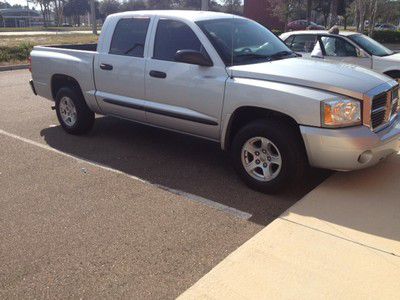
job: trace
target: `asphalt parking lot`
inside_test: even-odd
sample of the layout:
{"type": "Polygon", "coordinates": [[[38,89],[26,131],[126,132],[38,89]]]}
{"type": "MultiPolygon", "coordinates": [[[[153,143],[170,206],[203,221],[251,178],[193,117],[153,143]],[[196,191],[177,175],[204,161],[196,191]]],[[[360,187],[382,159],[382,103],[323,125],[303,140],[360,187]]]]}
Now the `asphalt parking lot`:
{"type": "Polygon", "coordinates": [[[106,297],[147,298],[174,298],[188,288],[230,253],[259,231],[326,178],[330,173],[317,170],[311,171],[304,187],[276,196],[260,194],[249,189],[236,178],[228,158],[220,149],[219,145],[201,140],[108,117],[98,117],[93,131],[88,135],[79,137],[67,135],[58,124],[51,102],[33,95],[28,84],[31,75],[27,70],[0,72],[0,298],[83,298],[106,297]]]}

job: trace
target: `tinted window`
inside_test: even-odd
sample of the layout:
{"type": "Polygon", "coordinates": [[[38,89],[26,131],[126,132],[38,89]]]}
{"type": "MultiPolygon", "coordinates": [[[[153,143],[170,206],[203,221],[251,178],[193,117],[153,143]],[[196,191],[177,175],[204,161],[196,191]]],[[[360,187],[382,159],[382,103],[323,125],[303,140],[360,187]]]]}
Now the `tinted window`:
{"type": "Polygon", "coordinates": [[[143,57],[144,47],[147,31],[150,20],[149,18],[131,18],[129,19],[122,19],[117,23],[112,39],[110,50],[110,54],[122,55],[138,57],[143,57]]]}
{"type": "Polygon", "coordinates": [[[317,40],[315,35],[296,35],[291,45],[291,49],[296,52],[303,52],[308,53],[312,52],[317,40]]]}
{"type": "Polygon", "coordinates": [[[195,34],[188,25],[178,21],[161,19],[158,24],[155,41],[154,51],[153,58],[161,60],[171,61],[175,61],[175,55],[178,50],[191,50],[202,51],[202,47],[201,43],[195,34]]]}
{"type": "Polygon", "coordinates": [[[343,39],[341,38],[334,37],[330,37],[324,36],[326,37],[321,37],[321,40],[323,44],[325,51],[325,56],[344,57],[352,56],[356,57],[357,56],[357,52],[355,47],[343,39]]]}

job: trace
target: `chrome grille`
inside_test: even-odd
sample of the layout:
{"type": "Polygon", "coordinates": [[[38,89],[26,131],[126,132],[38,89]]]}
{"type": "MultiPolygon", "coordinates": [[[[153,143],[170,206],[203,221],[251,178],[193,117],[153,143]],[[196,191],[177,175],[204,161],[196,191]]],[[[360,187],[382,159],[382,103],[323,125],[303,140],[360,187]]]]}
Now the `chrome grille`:
{"type": "Polygon", "coordinates": [[[391,115],[394,116],[397,114],[398,102],[399,101],[398,88],[397,88],[392,91],[392,108],[391,115]]]}
{"type": "Polygon", "coordinates": [[[384,124],[385,120],[387,105],[387,101],[388,97],[387,96],[387,92],[385,92],[374,97],[372,101],[371,122],[371,126],[373,130],[384,124]]]}
{"type": "Polygon", "coordinates": [[[398,85],[396,87],[390,90],[383,93],[377,95],[372,99],[371,112],[371,130],[377,131],[383,128],[390,123],[393,118],[397,113],[398,101],[399,101],[398,94],[398,85]]]}

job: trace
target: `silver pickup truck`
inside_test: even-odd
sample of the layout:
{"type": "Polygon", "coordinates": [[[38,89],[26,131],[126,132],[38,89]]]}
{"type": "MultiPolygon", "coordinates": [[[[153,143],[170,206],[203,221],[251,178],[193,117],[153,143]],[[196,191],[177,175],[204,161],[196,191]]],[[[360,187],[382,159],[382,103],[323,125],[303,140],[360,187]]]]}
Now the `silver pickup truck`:
{"type": "Polygon", "coordinates": [[[106,19],[97,45],[35,47],[31,53],[32,87],[36,94],[54,101],[58,118],[63,128],[71,134],[81,134],[91,130],[95,120],[95,113],[118,117],[203,138],[220,143],[222,149],[231,153],[235,168],[242,179],[252,188],[269,193],[276,192],[301,179],[308,165],[335,170],[353,170],[372,166],[387,156],[399,150],[400,125],[399,116],[398,83],[390,78],[356,66],[315,61],[301,58],[268,30],[257,23],[245,18],[220,13],[191,11],[140,11],[115,14],[106,19]]]}

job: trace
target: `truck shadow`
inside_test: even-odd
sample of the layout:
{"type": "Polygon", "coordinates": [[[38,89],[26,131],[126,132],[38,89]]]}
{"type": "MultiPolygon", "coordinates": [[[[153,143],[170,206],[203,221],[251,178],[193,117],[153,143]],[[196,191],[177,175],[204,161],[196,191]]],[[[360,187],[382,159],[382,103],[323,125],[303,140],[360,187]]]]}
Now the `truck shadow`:
{"type": "Polygon", "coordinates": [[[40,133],[51,147],[77,157],[95,162],[140,178],[154,184],[196,195],[239,210],[251,214],[250,221],[265,226],[328,177],[331,172],[313,169],[308,172],[305,184],[278,195],[267,195],[253,191],[246,186],[237,178],[231,165],[229,157],[220,148],[218,144],[200,139],[142,125],[110,117],[102,117],[97,119],[93,131],[85,136],[74,136],[66,134],[60,126],[43,129],[40,133]]]}

